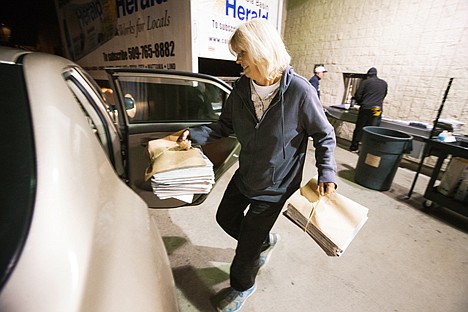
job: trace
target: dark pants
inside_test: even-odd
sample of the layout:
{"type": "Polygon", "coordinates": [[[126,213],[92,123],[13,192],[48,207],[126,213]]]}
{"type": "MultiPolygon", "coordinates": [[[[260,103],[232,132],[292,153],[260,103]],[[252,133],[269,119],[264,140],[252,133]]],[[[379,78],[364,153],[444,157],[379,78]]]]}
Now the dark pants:
{"type": "Polygon", "coordinates": [[[285,201],[275,203],[258,201],[252,200],[241,194],[232,178],[225,192],[222,200],[218,208],[216,219],[218,223],[224,230],[228,234],[238,241],[235,256],[231,265],[230,272],[230,279],[231,287],[239,291],[243,291],[253,286],[259,267],[259,254],[269,246],[269,233],[280,213],[284,205],[285,201]],[[248,211],[244,214],[245,210],[250,205],[248,211]]]}
{"type": "Polygon", "coordinates": [[[363,127],[368,126],[380,126],[381,120],[381,111],[379,110],[379,115],[375,117],[376,113],[373,109],[360,109],[358,115],[354,132],[353,131],[353,136],[351,144],[351,149],[357,150],[359,146],[359,142],[361,141],[363,133],[363,127]]]}

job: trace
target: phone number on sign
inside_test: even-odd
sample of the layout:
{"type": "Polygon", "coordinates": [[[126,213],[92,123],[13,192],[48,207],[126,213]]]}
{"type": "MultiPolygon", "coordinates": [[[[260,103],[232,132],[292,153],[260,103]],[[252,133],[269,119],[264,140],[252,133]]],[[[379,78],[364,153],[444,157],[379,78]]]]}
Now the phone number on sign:
{"type": "Polygon", "coordinates": [[[167,41],[153,44],[149,44],[138,46],[128,48],[128,59],[145,59],[154,58],[171,57],[175,57],[175,41],[167,41]]]}

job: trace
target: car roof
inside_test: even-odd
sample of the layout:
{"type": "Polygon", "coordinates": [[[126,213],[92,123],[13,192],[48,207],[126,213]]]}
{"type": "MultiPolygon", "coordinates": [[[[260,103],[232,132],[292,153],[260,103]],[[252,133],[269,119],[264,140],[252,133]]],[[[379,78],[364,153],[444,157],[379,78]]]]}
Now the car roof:
{"type": "Polygon", "coordinates": [[[8,47],[0,47],[0,62],[15,63],[17,62],[18,58],[19,58],[23,55],[30,53],[32,52],[8,47]]]}

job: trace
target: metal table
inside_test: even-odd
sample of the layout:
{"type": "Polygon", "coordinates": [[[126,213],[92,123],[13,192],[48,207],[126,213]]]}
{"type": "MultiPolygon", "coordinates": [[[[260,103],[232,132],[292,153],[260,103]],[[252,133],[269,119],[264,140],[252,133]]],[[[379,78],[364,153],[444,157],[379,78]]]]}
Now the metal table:
{"type": "Polygon", "coordinates": [[[442,206],[446,208],[468,217],[468,208],[467,204],[456,200],[454,198],[446,196],[438,192],[436,184],[443,163],[448,156],[466,158],[468,159],[468,147],[462,145],[463,143],[459,141],[451,143],[442,142],[437,139],[426,139],[427,155],[432,155],[437,157],[437,161],[435,166],[433,169],[430,180],[426,188],[424,195],[426,200],[423,204],[425,208],[430,208],[436,205],[442,206]]]}
{"type": "MultiPolygon", "coordinates": [[[[413,138],[413,149],[408,155],[413,157],[417,159],[421,159],[422,155],[425,145],[424,140],[430,135],[431,129],[426,129],[414,126],[393,120],[384,118],[382,119],[380,127],[399,131],[411,135],[413,138]]],[[[358,109],[356,108],[345,109],[332,106],[326,106],[325,109],[326,115],[340,122],[356,123],[358,114],[358,109]]],[[[336,126],[332,121],[332,125],[336,126]]]]}

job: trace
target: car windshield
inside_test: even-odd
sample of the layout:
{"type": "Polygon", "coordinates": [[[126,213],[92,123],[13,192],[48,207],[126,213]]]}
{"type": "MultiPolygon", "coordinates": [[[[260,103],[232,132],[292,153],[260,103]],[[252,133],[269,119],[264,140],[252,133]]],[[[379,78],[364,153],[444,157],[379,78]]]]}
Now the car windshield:
{"type": "Polygon", "coordinates": [[[0,201],[2,206],[0,210],[0,245],[2,249],[0,256],[0,289],[2,288],[15,266],[25,242],[32,218],[36,187],[36,174],[35,151],[31,118],[27,93],[22,72],[22,66],[11,64],[0,63],[0,104],[2,108],[2,114],[0,114],[0,131],[2,135],[2,141],[0,157],[0,183],[1,195],[0,201]]]}

